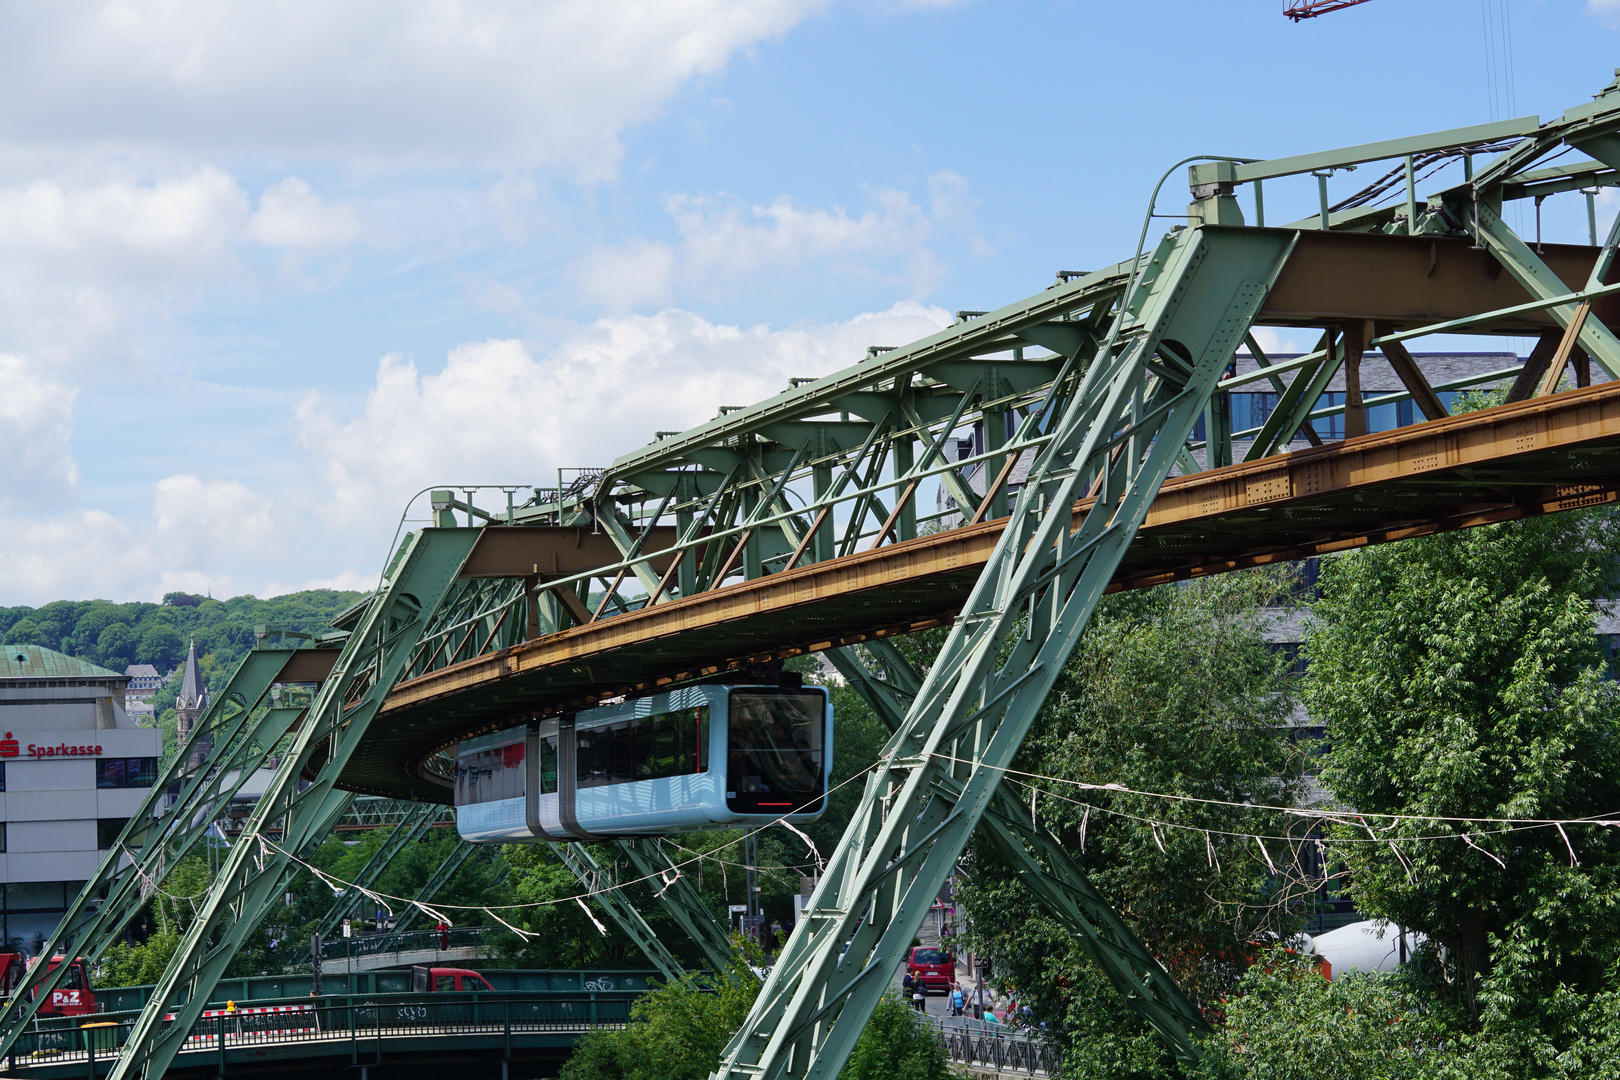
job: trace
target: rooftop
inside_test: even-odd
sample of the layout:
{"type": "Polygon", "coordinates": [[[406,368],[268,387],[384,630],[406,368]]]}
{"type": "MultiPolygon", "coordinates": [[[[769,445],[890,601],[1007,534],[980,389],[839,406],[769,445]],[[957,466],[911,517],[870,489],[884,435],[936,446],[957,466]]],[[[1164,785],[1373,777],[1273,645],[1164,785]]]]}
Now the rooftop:
{"type": "Polygon", "coordinates": [[[76,678],[125,679],[124,675],[41,646],[12,644],[0,647],[0,679],[39,678],[76,678]]]}

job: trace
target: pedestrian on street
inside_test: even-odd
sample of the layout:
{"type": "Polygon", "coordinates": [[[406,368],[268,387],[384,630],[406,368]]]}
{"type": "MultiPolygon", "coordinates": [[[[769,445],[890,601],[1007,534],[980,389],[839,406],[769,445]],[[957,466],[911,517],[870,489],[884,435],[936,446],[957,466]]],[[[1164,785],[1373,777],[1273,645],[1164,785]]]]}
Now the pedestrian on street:
{"type": "Polygon", "coordinates": [[[912,998],[915,1009],[920,1012],[926,1012],[926,996],[927,992],[925,987],[921,980],[917,978],[913,985],[912,998]]]}
{"type": "Polygon", "coordinates": [[[952,1017],[960,1017],[964,1015],[965,996],[960,983],[955,983],[950,993],[951,1013],[952,1017]]]}

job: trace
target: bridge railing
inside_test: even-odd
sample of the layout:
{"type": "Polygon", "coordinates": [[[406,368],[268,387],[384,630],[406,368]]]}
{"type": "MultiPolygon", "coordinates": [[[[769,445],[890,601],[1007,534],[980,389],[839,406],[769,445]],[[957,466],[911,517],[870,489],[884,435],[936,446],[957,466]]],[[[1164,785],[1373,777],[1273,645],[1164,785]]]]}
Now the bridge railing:
{"type": "Polygon", "coordinates": [[[1004,1071],[1056,1075],[1062,1058],[1054,1045],[1041,1037],[1022,1033],[990,1031],[980,1026],[955,1026],[936,1021],[935,1025],[949,1060],[958,1064],[1004,1071]]]}
{"type": "MultiPolygon", "coordinates": [[[[401,994],[253,1002],[229,1011],[221,1007],[207,1010],[187,1035],[180,1054],[226,1054],[234,1050],[288,1044],[362,1045],[397,1036],[434,1036],[501,1035],[508,1039],[531,1034],[584,1032],[594,1028],[624,1026],[638,991],[612,991],[575,995],[537,994],[401,994]]],[[[79,1063],[111,1062],[121,1054],[138,1011],[41,1019],[17,1041],[5,1064],[11,1075],[57,1071],[48,1067],[79,1063]]],[[[311,1057],[323,1051],[311,1045],[311,1057]]]]}
{"type": "Polygon", "coordinates": [[[436,952],[484,947],[487,928],[482,927],[451,928],[442,934],[436,930],[413,931],[400,934],[384,933],[347,938],[333,938],[322,943],[322,960],[341,960],[351,956],[355,958],[421,952],[436,952]]]}

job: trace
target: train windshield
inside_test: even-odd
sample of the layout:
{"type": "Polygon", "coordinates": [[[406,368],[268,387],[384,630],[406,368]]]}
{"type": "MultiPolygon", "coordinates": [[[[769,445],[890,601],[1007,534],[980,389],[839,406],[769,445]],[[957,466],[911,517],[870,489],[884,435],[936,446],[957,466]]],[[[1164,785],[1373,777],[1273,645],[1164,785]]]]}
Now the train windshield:
{"type": "Polygon", "coordinates": [[[730,693],[729,710],[727,803],[732,812],[780,815],[818,809],[823,792],[824,765],[825,699],[822,693],[742,689],[730,693]]]}

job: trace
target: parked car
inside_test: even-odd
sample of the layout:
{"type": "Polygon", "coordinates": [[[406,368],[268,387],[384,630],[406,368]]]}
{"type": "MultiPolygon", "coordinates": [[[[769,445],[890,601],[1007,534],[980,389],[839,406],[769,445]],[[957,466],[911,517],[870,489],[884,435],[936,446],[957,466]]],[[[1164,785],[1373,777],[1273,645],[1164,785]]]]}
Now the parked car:
{"type": "Polygon", "coordinates": [[[911,949],[907,961],[907,972],[927,990],[947,991],[956,980],[954,955],[948,950],[935,947],[916,946],[911,949]]]}

